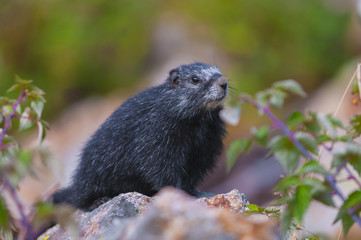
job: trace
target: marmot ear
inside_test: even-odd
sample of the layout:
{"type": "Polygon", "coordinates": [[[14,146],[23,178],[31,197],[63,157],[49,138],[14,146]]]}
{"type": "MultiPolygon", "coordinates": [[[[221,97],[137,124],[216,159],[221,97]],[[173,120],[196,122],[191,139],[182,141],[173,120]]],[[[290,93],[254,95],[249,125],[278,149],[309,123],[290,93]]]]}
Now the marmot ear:
{"type": "Polygon", "coordinates": [[[179,72],[178,69],[175,69],[171,70],[169,74],[169,78],[172,84],[176,87],[180,86],[179,85],[180,80],[179,76],[179,72]]]}

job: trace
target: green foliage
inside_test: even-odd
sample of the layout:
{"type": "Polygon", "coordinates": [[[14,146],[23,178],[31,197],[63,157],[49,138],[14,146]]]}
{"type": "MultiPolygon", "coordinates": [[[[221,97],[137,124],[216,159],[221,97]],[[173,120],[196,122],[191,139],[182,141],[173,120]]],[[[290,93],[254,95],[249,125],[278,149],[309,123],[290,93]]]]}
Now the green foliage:
{"type": "MultiPolygon", "coordinates": [[[[38,131],[38,143],[40,144],[44,140],[45,134],[48,124],[41,118],[45,103],[44,92],[40,89],[32,84],[32,80],[25,80],[16,76],[14,85],[8,90],[8,94],[16,94],[18,97],[14,99],[9,97],[0,97],[0,182],[2,188],[0,194],[0,235],[6,239],[13,239],[13,233],[28,239],[33,238],[36,228],[30,220],[31,218],[26,215],[24,204],[18,196],[16,191],[18,183],[26,176],[35,175],[36,172],[34,164],[34,160],[35,152],[44,162],[49,159],[45,157],[46,151],[41,146],[31,149],[26,149],[20,146],[15,135],[18,137],[20,133],[36,126],[38,131]],[[20,219],[13,217],[12,213],[5,202],[13,202],[13,206],[20,216],[20,219]]],[[[47,213],[53,212],[52,205],[42,203],[36,207],[34,213],[44,220],[47,213]]]]}
{"type": "Polygon", "coordinates": [[[308,161],[299,168],[296,172],[296,174],[300,175],[301,174],[314,173],[327,174],[327,170],[322,166],[321,166],[319,162],[315,160],[312,160],[308,161]]]}
{"type": "Polygon", "coordinates": [[[328,58],[330,47],[345,48],[344,41],[341,36],[345,34],[344,26],[348,21],[348,13],[333,12],[323,1],[315,0],[296,0],[292,1],[282,0],[268,1],[258,0],[248,1],[236,0],[228,1],[226,5],[223,0],[209,1],[206,8],[203,1],[194,1],[189,0],[174,4],[181,11],[188,14],[191,18],[206,24],[207,29],[223,48],[238,60],[236,64],[234,75],[238,81],[236,83],[242,91],[253,91],[278,79],[283,79],[287,76],[293,76],[310,86],[319,81],[319,77],[328,79],[321,74],[330,75],[346,57],[345,51],[334,53],[332,59],[328,58]]]}
{"type": "MultiPolygon", "coordinates": [[[[355,182],[357,186],[361,186],[360,178],[361,172],[361,145],[354,139],[361,135],[361,118],[359,114],[350,118],[350,125],[346,126],[337,118],[329,114],[328,115],[310,112],[305,114],[298,111],[293,112],[287,119],[287,125],[281,122],[270,110],[271,106],[281,108],[288,92],[302,96],[306,96],[301,87],[295,81],[284,81],[273,84],[271,88],[256,94],[255,98],[243,95],[238,98],[243,103],[248,103],[257,108],[261,115],[266,115],[272,122],[272,126],[279,128],[282,134],[269,134],[270,126],[262,126],[259,130],[252,128],[250,139],[242,139],[236,141],[246,143],[248,147],[255,141],[264,147],[268,148],[286,171],[287,175],[283,177],[275,187],[275,191],[279,192],[281,197],[275,201],[276,205],[285,205],[282,213],[280,229],[285,236],[290,236],[291,233],[300,229],[304,215],[308,208],[311,201],[315,200],[329,206],[336,207],[331,196],[336,195],[344,201],[338,212],[335,222],[342,220],[345,235],[355,222],[361,227],[361,188],[345,197],[338,187],[337,178],[342,169],[349,175],[347,180],[355,182]],[[332,165],[328,170],[315,159],[322,147],[332,155],[332,165]],[[355,174],[349,170],[350,166],[355,170],[355,174]]],[[[265,209],[253,205],[249,207],[251,213],[261,213],[265,209]]],[[[233,151],[232,162],[236,158],[233,151]]],[[[239,148],[239,153],[245,148],[239,148]]]]}
{"type": "Polygon", "coordinates": [[[240,139],[235,141],[231,144],[231,145],[229,150],[227,154],[227,159],[228,159],[227,163],[227,167],[226,165],[228,171],[231,169],[235,162],[237,157],[238,156],[240,152],[247,152],[250,148],[252,145],[252,141],[245,139],[240,139]]]}
{"type": "Polygon", "coordinates": [[[296,111],[292,113],[289,117],[287,121],[287,125],[290,126],[290,127],[292,130],[294,126],[296,129],[299,123],[300,124],[306,121],[306,119],[304,115],[302,115],[304,114],[298,111],[296,111]]]}
{"type": "Polygon", "coordinates": [[[41,0],[3,0],[0,5],[0,78],[0,92],[4,91],[10,84],[13,71],[36,78],[37,84],[48,93],[47,99],[51,108],[47,108],[45,113],[57,114],[63,107],[81,98],[94,94],[103,94],[116,89],[133,87],[147,71],[148,62],[160,61],[153,38],[159,34],[155,26],[167,24],[163,13],[171,13],[177,28],[180,21],[190,31],[189,35],[201,38],[203,42],[216,45],[235,61],[232,71],[233,87],[254,91],[278,79],[284,79],[287,75],[303,81],[311,89],[318,85],[322,80],[331,77],[336,69],[351,56],[358,54],[345,47],[345,37],[347,33],[350,13],[346,12],[336,11],[321,0],[276,0],[272,1],[256,0],[251,1],[235,0],[225,2],[221,0],[209,1],[205,4],[204,0],[164,1],[153,0],[147,1],[117,0],[110,1],[64,0],[45,1],[41,0]],[[337,49],[333,54],[329,57],[330,49],[337,49]]]}
{"type": "Polygon", "coordinates": [[[277,82],[273,84],[273,88],[276,89],[280,90],[280,91],[292,93],[298,95],[302,97],[306,97],[306,94],[302,88],[296,81],[292,80],[287,80],[283,81],[277,82]]]}
{"type": "Polygon", "coordinates": [[[261,207],[257,205],[253,204],[247,204],[247,206],[249,210],[246,210],[245,213],[249,215],[257,214],[261,214],[266,215],[270,217],[279,218],[280,216],[280,209],[279,209],[272,207],[267,208],[261,207]]]}
{"type": "Polygon", "coordinates": [[[267,144],[269,140],[269,132],[270,130],[268,126],[262,126],[257,130],[256,128],[252,128],[251,131],[252,134],[257,143],[261,145],[262,147],[266,147],[267,144]]]}
{"type": "Polygon", "coordinates": [[[355,138],[361,135],[361,114],[359,114],[352,116],[350,119],[350,125],[348,129],[348,132],[351,137],[355,138]]]}
{"type": "Polygon", "coordinates": [[[155,20],[155,14],[160,6],[160,2],[155,0],[143,2],[128,0],[104,1],[96,1],[76,0],[72,1],[56,0],[52,1],[30,0],[25,2],[21,0],[4,0],[0,5],[0,78],[0,92],[11,84],[10,76],[15,69],[23,75],[31,76],[37,79],[37,84],[49,94],[47,98],[52,108],[47,108],[46,112],[56,114],[63,106],[83,97],[95,94],[103,94],[116,89],[133,87],[144,73],[144,65],[148,60],[151,44],[152,28],[155,20]]]}
{"type": "Polygon", "coordinates": [[[285,136],[277,136],[273,137],[269,144],[271,151],[285,170],[288,172],[292,172],[294,168],[295,168],[297,164],[301,154],[300,153],[289,138],[285,136]]]}
{"type": "MultiPolygon", "coordinates": [[[[0,124],[1,131],[0,140],[0,155],[1,153],[0,167],[1,177],[10,180],[12,184],[17,185],[22,178],[33,171],[32,161],[33,157],[33,152],[20,148],[16,139],[12,136],[10,134],[17,131],[20,132],[27,130],[35,126],[44,133],[47,127],[47,123],[40,118],[44,107],[45,100],[43,96],[45,92],[33,85],[31,80],[24,80],[17,76],[15,77],[15,84],[6,92],[11,93],[18,93],[18,99],[11,99],[3,96],[0,107],[0,118],[3,120],[0,124]]],[[[45,135],[41,134],[38,140],[40,144],[43,140],[45,135]]]]}
{"type": "Polygon", "coordinates": [[[0,194],[0,225],[1,229],[8,229],[9,227],[10,219],[10,215],[8,209],[4,200],[0,194]]]}
{"type": "Polygon", "coordinates": [[[335,221],[336,222],[341,219],[342,220],[343,228],[346,235],[348,231],[354,222],[349,214],[350,210],[358,216],[360,215],[361,209],[361,191],[359,190],[355,191],[349,195],[348,199],[344,202],[340,209],[336,218],[335,221]]]}

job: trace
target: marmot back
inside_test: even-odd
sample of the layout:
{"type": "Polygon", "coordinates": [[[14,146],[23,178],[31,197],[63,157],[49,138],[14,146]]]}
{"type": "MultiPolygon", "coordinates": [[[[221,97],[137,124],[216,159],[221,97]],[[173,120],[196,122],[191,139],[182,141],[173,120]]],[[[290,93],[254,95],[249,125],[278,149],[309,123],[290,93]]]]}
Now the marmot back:
{"type": "Polygon", "coordinates": [[[81,158],[73,176],[71,185],[56,192],[53,196],[54,203],[66,202],[84,210],[89,208],[95,200],[105,197],[113,197],[121,193],[135,191],[151,196],[165,186],[173,186],[183,190],[195,196],[199,193],[195,188],[209,171],[215,166],[216,157],[220,154],[223,146],[222,139],[225,134],[224,124],[219,115],[222,103],[228,92],[228,86],[226,80],[217,67],[201,63],[186,64],[171,70],[165,83],[148,89],[132,97],[125,102],[104,122],[89,140],[82,151],[81,158]]]}

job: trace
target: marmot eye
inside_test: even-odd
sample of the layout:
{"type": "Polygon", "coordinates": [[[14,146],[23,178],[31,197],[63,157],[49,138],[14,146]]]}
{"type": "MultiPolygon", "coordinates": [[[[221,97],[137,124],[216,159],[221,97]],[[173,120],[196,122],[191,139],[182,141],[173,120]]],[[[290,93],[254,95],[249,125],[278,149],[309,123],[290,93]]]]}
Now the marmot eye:
{"type": "Polygon", "coordinates": [[[200,81],[200,80],[197,76],[193,76],[191,79],[193,83],[199,83],[200,81]]]}

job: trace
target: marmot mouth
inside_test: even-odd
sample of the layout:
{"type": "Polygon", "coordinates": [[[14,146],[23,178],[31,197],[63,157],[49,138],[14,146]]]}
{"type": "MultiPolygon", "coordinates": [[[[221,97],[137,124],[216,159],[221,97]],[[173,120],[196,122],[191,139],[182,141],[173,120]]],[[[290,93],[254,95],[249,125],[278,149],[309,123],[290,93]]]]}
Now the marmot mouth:
{"type": "Polygon", "coordinates": [[[225,98],[226,98],[227,95],[225,94],[217,98],[213,99],[208,99],[205,104],[207,107],[208,108],[215,108],[219,106],[223,103],[225,98]]]}
{"type": "Polygon", "coordinates": [[[226,98],[227,94],[226,92],[224,93],[220,96],[215,98],[216,99],[211,99],[211,101],[215,101],[218,102],[222,101],[226,98]]]}

